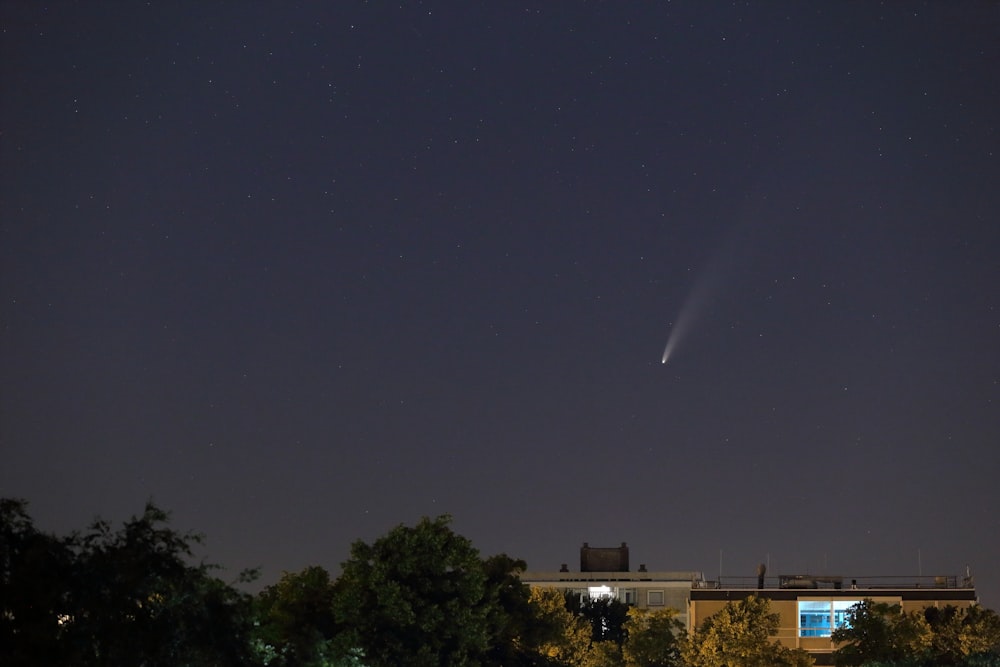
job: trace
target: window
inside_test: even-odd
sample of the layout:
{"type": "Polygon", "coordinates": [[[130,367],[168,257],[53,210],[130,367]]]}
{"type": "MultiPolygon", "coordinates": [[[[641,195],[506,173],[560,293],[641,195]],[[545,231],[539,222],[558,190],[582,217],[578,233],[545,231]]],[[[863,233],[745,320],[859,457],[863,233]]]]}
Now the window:
{"type": "Polygon", "coordinates": [[[829,637],[834,629],[844,626],[847,621],[847,610],[860,601],[854,600],[800,600],[798,604],[799,618],[799,637],[829,637]]]}
{"type": "Polygon", "coordinates": [[[661,590],[651,590],[647,592],[647,605],[651,607],[654,606],[664,606],[664,592],[661,590]]]}
{"type": "Polygon", "coordinates": [[[600,586],[592,586],[588,588],[588,597],[591,599],[596,599],[613,597],[612,589],[606,585],[602,585],[600,586]]]}

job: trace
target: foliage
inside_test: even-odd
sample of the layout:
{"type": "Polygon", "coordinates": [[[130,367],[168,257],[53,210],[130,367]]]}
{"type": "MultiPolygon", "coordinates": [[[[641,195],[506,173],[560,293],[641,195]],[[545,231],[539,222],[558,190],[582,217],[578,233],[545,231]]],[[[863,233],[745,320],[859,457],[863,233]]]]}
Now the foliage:
{"type": "Polygon", "coordinates": [[[978,665],[1000,665],[1000,617],[995,612],[975,605],[964,610],[953,606],[935,607],[904,613],[899,606],[865,600],[848,610],[848,624],[833,633],[833,639],[841,645],[834,654],[838,665],[892,666],[913,665],[953,665],[967,667],[978,665]]]}
{"type": "Polygon", "coordinates": [[[344,626],[347,641],[363,652],[365,663],[372,667],[402,665],[438,667],[476,664],[488,650],[491,637],[489,599],[486,573],[478,554],[469,541],[449,530],[450,516],[441,516],[432,520],[424,517],[415,527],[399,526],[371,544],[358,541],[352,545],[350,559],[344,563],[342,575],[337,584],[334,606],[337,621],[344,626]]]}
{"type": "MultiPolygon", "coordinates": [[[[336,582],[321,566],[287,574],[253,598],[212,576],[213,566],[191,562],[201,536],[170,529],[168,514],[151,503],[117,529],[99,519],[82,532],[60,538],[36,530],[24,500],[0,499],[0,663],[5,667],[37,665],[103,666],[108,665],[219,667],[234,665],[281,667],[481,666],[486,667],[704,667],[811,666],[807,652],[788,649],[773,639],[779,623],[767,600],[754,596],[729,604],[686,637],[674,610],[638,610],[607,599],[582,600],[553,589],[531,589],[518,578],[526,563],[502,554],[483,560],[467,539],[451,532],[449,516],[421,520],[415,527],[399,526],[371,544],[357,541],[336,582]]],[[[904,614],[899,606],[865,600],[848,611],[848,623],[833,632],[837,665],[1000,667],[1000,615],[980,606],[931,608],[904,614]]]]}
{"type": "Polygon", "coordinates": [[[76,603],[70,613],[69,632],[82,650],[81,664],[143,664],[147,665],[208,664],[245,664],[250,660],[248,652],[250,621],[249,597],[210,575],[212,567],[204,564],[189,565],[193,546],[203,541],[199,535],[178,533],[167,527],[168,514],[151,503],[147,503],[144,513],[127,521],[119,531],[112,531],[106,522],[96,521],[84,535],[74,538],[77,552],[76,603]]]}
{"type": "Polygon", "coordinates": [[[841,644],[834,653],[836,665],[861,665],[874,662],[895,663],[911,663],[922,660],[931,649],[933,633],[929,624],[920,612],[904,613],[898,604],[891,604],[865,599],[848,610],[845,624],[832,632],[832,640],[837,644],[841,644]]]}
{"type": "Polygon", "coordinates": [[[686,663],[692,667],[769,667],[775,665],[812,665],[812,659],[801,649],[789,649],[769,639],[778,630],[779,614],[771,613],[769,600],[752,595],[743,600],[727,603],[719,612],[705,620],[692,636],[682,643],[681,653],[686,663]]]}
{"type": "Polygon", "coordinates": [[[337,630],[333,612],[334,587],[328,572],[320,566],[310,566],[297,573],[285,572],[277,583],[264,589],[255,599],[255,614],[257,621],[255,644],[263,662],[268,666],[289,667],[310,667],[330,664],[335,658],[334,638],[337,630]]]}
{"type": "Polygon", "coordinates": [[[970,664],[970,659],[976,656],[983,656],[984,660],[992,656],[996,662],[1000,662],[1000,616],[995,611],[976,605],[962,609],[950,605],[942,608],[929,607],[924,610],[924,615],[932,631],[931,652],[934,662],[939,665],[970,664]]]}
{"type": "Polygon", "coordinates": [[[27,510],[27,502],[17,499],[0,499],[0,655],[6,665],[58,664],[69,659],[67,642],[61,641],[63,630],[59,618],[68,611],[72,562],[72,554],[62,541],[36,530],[27,510]]]}
{"type": "Polygon", "coordinates": [[[487,580],[486,584],[489,609],[490,644],[483,664],[510,667],[527,667],[550,664],[541,655],[539,648],[547,639],[545,628],[534,620],[530,588],[520,580],[519,575],[526,567],[526,562],[502,554],[486,558],[483,565],[487,580]]]}
{"type": "Polygon", "coordinates": [[[2,648],[5,664],[144,665],[244,665],[252,662],[249,650],[249,598],[210,575],[211,566],[189,564],[193,545],[200,542],[200,536],[177,533],[166,526],[169,516],[150,502],[141,516],[131,518],[117,532],[105,521],[95,521],[85,532],[61,539],[36,532],[22,502],[5,500],[0,505],[3,523],[0,550],[3,567],[2,648]]]}
{"type": "Polygon", "coordinates": [[[630,607],[616,598],[606,597],[585,597],[569,590],[565,594],[567,608],[575,615],[582,617],[591,625],[591,641],[595,643],[612,641],[620,648],[625,640],[624,624],[630,607]]]}
{"type": "Polygon", "coordinates": [[[992,649],[989,653],[985,653],[972,655],[965,659],[960,664],[964,667],[1000,667],[1000,652],[992,649]]]}
{"type": "Polygon", "coordinates": [[[633,607],[628,609],[624,628],[628,638],[621,649],[626,667],[671,667],[681,664],[680,647],[685,627],[677,617],[678,611],[669,608],[653,610],[645,610],[633,607]]]}
{"type": "Polygon", "coordinates": [[[571,612],[567,607],[564,594],[555,588],[533,588],[530,594],[530,601],[533,621],[538,629],[537,652],[552,664],[567,665],[581,665],[587,656],[591,641],[591,627],[587,621],[571,612]]]}
{"type": "Polygon", "coordinates": [[[622,649],[615,641],[607,640],[605,641],[593,642],[582,664],[583,667],[620,667],[624,664],[623,659],[622,649]]]}

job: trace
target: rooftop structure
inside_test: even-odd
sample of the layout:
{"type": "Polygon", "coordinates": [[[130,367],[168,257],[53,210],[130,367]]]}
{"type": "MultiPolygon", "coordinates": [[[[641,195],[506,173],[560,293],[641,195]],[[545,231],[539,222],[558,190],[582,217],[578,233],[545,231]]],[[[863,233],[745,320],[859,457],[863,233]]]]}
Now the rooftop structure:
{"type": "Polygon", "coordinates": [[[689,596],[693,587],[702,585],[703,573],[695,571],[648,571],[645,564],[640,564],[636,572],[629,571],[629,553],[627,544],[623,542],[619,547],[592,547],[585,542],[580,551],[580,571],[572,572],[565,563],[558,571],[527,571],[520,576],[521,581],[535,588],[555,588],[561,591],[574,593],[584,598],[611,598],[641,608],[675,608],[680,614],[680,621],[686,622],[689,596]]]}

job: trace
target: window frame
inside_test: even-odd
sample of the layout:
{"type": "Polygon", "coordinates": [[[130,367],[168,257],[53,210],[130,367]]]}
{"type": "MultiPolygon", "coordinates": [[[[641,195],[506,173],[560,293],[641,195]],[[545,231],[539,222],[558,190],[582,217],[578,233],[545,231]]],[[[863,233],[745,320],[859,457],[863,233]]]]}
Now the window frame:
{"type": "Polygon", "coordinates": [[[796,599],[796,626],[797,636],[801,638],[829,638],[835,630],[846,625],[846,618],[847,610],[854,605],[859,604],[862,600],[821,597],[807,597],[796,599]],[[805,626],[802,621],[806,615],[818,618],[825,618],[825,623],[811,623],[805,626]],[[805,604],[807,609],[802,609],[805,604]]]}

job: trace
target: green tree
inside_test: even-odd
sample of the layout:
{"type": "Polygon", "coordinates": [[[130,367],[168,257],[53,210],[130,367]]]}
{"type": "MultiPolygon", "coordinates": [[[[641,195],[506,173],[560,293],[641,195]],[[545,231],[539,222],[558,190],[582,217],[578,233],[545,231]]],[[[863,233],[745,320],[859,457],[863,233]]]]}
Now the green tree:
{"type": "Polygon", "coordinates": [[[343,572],[335,587],[334,608],[337,620],[343,627],[346,641],[362,651],[365,664],[374,667],[403,665],[441,667],[479,664],[489,648],[493,633],[490,625],[492,601],[487,589],[487,576],[477,551],[467,539],[449,529],[450,517],[446,515],[434,519],[424,518],[414,527],[398,526],[371,544],[359,540],[352,545],[350,559],[343,564],[343,572]]]}
{"type": "Polygon", "coordinates": [[[758,667],[811,665],[813,661],[806,652],[799,649],[789,649],[778,642],[772,642],[771,638],[777,631],[779,623],[779,614],[771,613],[769,600],[752,595],[745,599],[728,603],[716,614],[706,619],[693,635],[683,642],[681,652],[686,663],[691,667],[758,667]]]}
{"type": "Polygon", "coordinates": [[[598,642],[592,642],[591,646],[585,659],[582,663],[584,667],[621,667],[625,664],[623,657],[622,649],[615,641],[600,641],[598,642]]]}
{"type": "Polygon", "coordinates": [[[950,605],[942,608],[929,607],[924,610],[924,616],[932,630],[931,651],[933,662],[939,665],[957,665],[966,663],[978,656],[1000,658],[1000,615],[993,611],[977,605],[962,609],[950,605]]]}
{"type": "Polygon", "coordinates": [[[590,647],[592,630],[590,624],[583,618],[573,613],[567,606],[564,594],[556,588],[532,588],[530,595],[532,618],[538,633],[533,643],[538,654],[550,664],[557,665],[582,665],[587,658],[590,647]]]}
{"type": "Polygon", "coordinates": [[[229,665],[250,664],[251,598],[211,575],[215,566],[191,563],[194,545],[201,544],[204,538],[194,533],[179,533],[168,527],[169,514],[148,502],[142,516],[134,516],[115,532],[106,521],[95,521],[85,533],[71,537],[76,556],[71,608],[65,631],[77,654],[77,665],[98,665],[229,665]]]}
{"type": "Polygon", "coordinates": [[[624,625],[627,638],[622,648],[624,663],[627,667],[673,667],[681,664],[680,648],[685,627],[677,617],[678,611],[668,608],[652,610],[646,610],[633,607],[628,609],[626,621],[624,625]]]}
{"type": "Polygon", "coordinates": [[[832,640],[839,645],[833,654],[836,665],[862,665],[872,663],[903,664],[918,664],[929,656],[932,645],[933,633],[929,624],[921,612],[904,613],[899,605],[865,599],[848,610],[845,624],[833,631],[832,640]]]}
{"type": "Polygon", "coordinates": [[[534,609],[531,602],[531,589],[520,580],[519,576],[526,568],[526,562],[501,554],[485,559],[484,564],[487,580],[487,595],[490,601],[489,624],[491,633],[490,644],[484,664],[508,667],[531,667],[548,663],[541,657],[539,648],[548,638],[544,624],[538,623],[534,616],[534,609]]]}
{"type": "Polygon", "coordinates": [[[565,595],[567,608],[574,614],[583,618],[591,625],[591,641],[595,643],[609,641],[613,641],[620,648],[625,639],[625,633],[623,628],[629,610],[629,606],[617,599],[608,597],[584,597],[569,590],[565,595]]]}
{"type": "Polygon", "coordinates": [[[12,666],[66,663],[70,657],[68,643],[63,641],[64,627],[60,622],[70,609],[73,554],[64,541],[37,530],[27,511],[27,502],[20,499],[0,499],[0,654],[3,664],[12,666]]]}
{"type": "Polygon", "coordinates": [[[249,648],[250,614],[249,597],[211,575],[212,565],[190,565],[194,545],[201,542],[200,536],[178,533],[167,526],[168,514],[149,502],[141,516],[133,517],[116,531],[105,521],[96,521],[86,531],[60,539],[35,531],[23,501],[1,500],[0,505],[0,656],[4,665],[70,664],[84,667],[128,664],[149,667],[183,665],[253,665],[249,648]]]}
{"type": "Polygon", "coordinates": [[[320,566],[310,566],[297,573],[285,572],[277,583],[264,589],[255,599],[256,633],[256,646],[265,664],[281,667],[316,667],[329,664],[337,657],[333,641],[337,631],[333,610],[334,587],[328,572],[320,566]]]}

